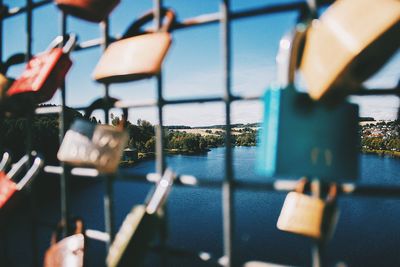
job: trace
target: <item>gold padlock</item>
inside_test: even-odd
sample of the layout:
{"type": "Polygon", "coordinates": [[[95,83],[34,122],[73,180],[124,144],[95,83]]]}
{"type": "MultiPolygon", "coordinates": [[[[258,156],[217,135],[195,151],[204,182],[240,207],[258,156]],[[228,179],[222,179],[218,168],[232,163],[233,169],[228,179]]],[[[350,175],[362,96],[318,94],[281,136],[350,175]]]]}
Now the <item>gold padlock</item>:
{"type": "Polygon", "coordinates": [[[359,88],[363,82],[379,70],[398,50],[400,43],[400,0],[341,0],[333,3],[321,16],[318,20],[313,20],[307,34],[305,45],[300,67],[309,95],[315,100],[323,99],[342,98],[359,88]]]}
{"type": "Polygon", "coordinates": [[[11,85],[13,81],[14,80],[6,78],[3,74],[0,73],[0,102],[3,99],[8,89],[11,85]]]}
{"type": "MultiPolygon", "coordinates": [[[[277,224],[277,229],[284,231],[306,236],[317,239],[320,239],[325,237],[328,232],[329,236],[333,231],[332,229],[336,219],[335,213],[336,207],[335,203],[336,197],[336,184],[331,184],[326,202],[316,196],[312,196],[304,194],[307,181],[308,180],[304,178],[299,181],[295,191],[288,194],[284,202],[277,224]]],[[[317,189],[315,188],[312,187],[312,191],[317,189]]]]}

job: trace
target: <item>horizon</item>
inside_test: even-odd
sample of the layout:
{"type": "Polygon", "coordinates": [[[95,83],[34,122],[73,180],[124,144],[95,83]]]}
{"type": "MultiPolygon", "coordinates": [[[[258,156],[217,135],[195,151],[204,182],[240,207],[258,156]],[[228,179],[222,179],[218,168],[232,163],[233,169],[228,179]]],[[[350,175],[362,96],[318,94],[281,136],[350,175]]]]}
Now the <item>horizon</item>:
{"type": "MultiPolygon", "coordinates": [[[[184,29],[173,32],[173,44],[163,66],[164,99],[176,99],[194,97],[222,97],[224,93],[222,78],[222,58],[219,37],[220,27],[216,23],[188,31],[184,29]]],[[[275,58],[280,38],[294,27],[297,17],[297,12],[287,12],[269,16],[261,16],[249,19],[234,21],[232,25],[232,94],[237,95],[263,95],[264,90],[276,80],[275,58]]],[[[67,77],[67,106],[86,106],[104,93],[103,87],[91,79],[92,73],[101,55],[101,48],[96,48],[72,53],[74,63],[67,77]]],[[[214,103],[165,106],[164,113],[164,124],[174,125],[187,124],[194,126],[225,124],[224,103],[214,103]]],[[[35,54],[43,51],[59,32],[58,26],[47,21],[57,21],[59,13],[55,5],[47,5],[37,9],[33,15],[33,50],[35,54]]],[[[400,102],[397,96],[353,96],[348,99],[360,105],[360,117],[372,116],[378,120],[395,120],[400,102]]],[[[112,36],[117,36],[124,32],[134,19],[152,7],[152,1],[121,1],[110,17],[110,32],[112,36]]],[[[110,86],[110,95],[119,99],[152,100],[157,98],[154,78],[140,81],[110,86]]],[[[20,29],[24,29],[25,16],[19,15],[4,22],[4,59],[15,53],[25,51],[26,34],[20,29]]],[[[218,12],[219,6],[215,0],[191,1],[168,0],[166,4],[175,8],[179,20],[210,13],[218,12]]],[[[400,52],[397,52],[381,70],[364,83],[368,88],[394,88],[398,84],[400,64],[400,52]]],[[[262,101],[233,102],[231,119],[232,123],[245,123],[249,121],[262,121],[262,101]]],[[[86,22],[69,16],[68,21],[68,31],[76,32],[81,41],[100,37],[100,30],[97,24],[86,22]]],[[[284,2],[297,2],[292,0],[254,0],[248,1],[232,0],[232,7],[234,11],[284,2]]],[[[155,108],[130,109],[129,120],[136,121],[139,117],[147,120],[153,124],[158,124],[158,116],[155,108]]],[[[10,76],[18,78],[24,66],[20,65],[10,68],[10,76]]],[[[4,4],[14,7],[24,4],[26,0],[4,0],[4,4]]],[[[54,98],[47,103],[60,104],[60,95],[58,91],[54,98]]],[[[95,117],[104,117],[99,112],[95,117]]]]}

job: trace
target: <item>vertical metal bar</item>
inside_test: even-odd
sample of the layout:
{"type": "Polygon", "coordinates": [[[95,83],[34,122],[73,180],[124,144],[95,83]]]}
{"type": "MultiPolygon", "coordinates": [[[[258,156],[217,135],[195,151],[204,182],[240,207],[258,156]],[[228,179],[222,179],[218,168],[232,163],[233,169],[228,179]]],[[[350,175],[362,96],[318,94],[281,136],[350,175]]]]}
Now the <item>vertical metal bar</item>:
{"type": "Polygon", "coordinates": [[[231,38],[230,6],[230,0],[222,0],[220,9],[221,9],[221,46],[223,65],[223,73],[225,110],[226,122],[226,130],[225,147],[226,151],[225,156],[225,176],[222,189],[223,223],[223,237],[225,264],[226,267],[230,267],[234,265],[233,256],[233,230],[234,224],[233,220],[234,216],[233,211],[234,200],[233,193],[233,180],[232,151],[231,128],[231,104],[232,100],[231,89],[231,38]]]}
{"type": "Polygon", "coordinates": [[[32,56],[32,22],[33,24],[32,17],[32,4],[33,4],[32,0],[27,0],[27,19],[26,23],[27,27],[26,29],[27,33],[27,62],[32,56]]]}
{"type": "MultiPolygon", "coordinates": [[[[311,249],[312,263],[312,267],[323,267],[323,258],[324,242],[321,240],[314,240],[311,249]]],[[[312,192],[312,196],[316,198],[321,198],[321,182],[317,179],[313,179],[311,187],[312,185],[313,190],[311,190],[312,192]]]]}
{"type": "Polygon", "coordinates": [[[113,198],[114,200],[113,184],[114,176],[112,175],[106,175],[105,178],[105,192],[103,200],[104,202],[105,230],[109,235],[110,239],[106,242],[106,246],[107,250],[109,249],[110,245],[113,240],[115,235],[114,228],[114,203],[113,198]]]}
{"type": "MultiPolygon", "coordinates": [[[[36,215],[37,213],[36,198],[36,194],[35,185],[33,184],[30,189],[30,208],[31,230],[32,254],[32,258],[33,266],[39,266],[39,253],[37,243],[37,219],[36,215]]],[[[30,60],[32,56],[32,27],[33,21],[32,10],[33,4],[32,0],[26,0],[27,11],[26,12],[26,34],[27,38],[26,57],[26,61],[30,60]]],[[[32,149],[32,137],[33,133],[32,130],[33,124],[34,114],[29,114],[27,117],[27,148],[27,153],[29,156],[32,149]]]]}
{"type": "MultiPolygon", "coordinates": [[[[397,116],[397,120],[399,120],[400,122],[400,92],[399,90],[397,95],[399,100],[399,104],[397,116]]],[[[399,79],[397,87],[400,87],[400,81],[399,79]]]]}
{"type": "MultiPolygon", "coordinates": [[[[65,226],[63,229],[63,236],[66,236],[70,228],[69,221],[70,214],[69,205],[69,177],[70,169],[63,163],[60,164],[63,169],[60,179],[61,206],[61,219],[65,226]]],[[[60,125],[59,138],[61,143],[67,129],[66,120],[66,88],[65,81],[61,87],[61,100],[62,110],[60,114],[60,125]]],[[[67,15],[63,12],[61,12],[60,23],[60,27],[61,35],[65,36],[67,32],[67,15]]]]}
{"type": "MultiPolygon", "coordinates": [[[[114,197],[113,196],[113,185],[114,175],[105,175],[105,192],[103,201],[104,203],[104,211],[105,227],[105,231],[109,234],[110,238],[106,245],[108,250],[110,245],[114,238],[115,231],[114,230],[114,208],[113,201],[114,197]]],[[[103,50],[105,50],[109,44],[110,40],[109,39],[109,20],[107,19],[101,23],[101,28],[103,40],[103,50]]],[[[104,98],[107,99],[109,98],[109,86],[107,83],[104,87],[104,98]]],[[[105,124],[109,124],[109,109],[106,108],[104,111],[105,119],[105,124]]]]}
{"type": "Polygon", "coordinates": [[[322,245],[319,241],[315,241],[312,245],[311,249],[312,261],[312,267],[322,267],[322,260],[321,255],[322,245]]]}
{"type": "MultiPolygon", "coordinates": [[[[3,24],[3,18],[4,17],[0,16],[0,62],[3,62],[3,24]]],[[[4,133],[3,130],[3,118],[2,114],[0,114],[0,133],[2,137],[4,133]]],[[[4,145],[3,138],[0,138],[0,150],[3,154],[4,145]]],[[[0,0],[0,8],[1,8],[3,4],[3,0],[0,0]]]]}
{"type": "MultiPolygon", "coordinates": [[[[163,88],[162,71],[156,76],[157,97],[158,101],[157,108],[158,106],[158,114],[159,124],[156,128],[156,171],[161,177],[166,167],[165,155],[164,150],[164,140],[163,117],[163,105],[164,107],[163,88]]],[[[161,224],[160,233],[160,244],[162,249],[161,254],[161,262],[163,266],[168,266],[168,257],[166,248],[168,235],[168,226],[167,221],[168,215],[168,211],[167,207],[164,207],[164,216],[161,224]]],[[[162,14],[163,0],[153,0],[154,15],[154,19],[155,27],[157,30],[161,28],[162,22],[162,14]]]]}
{"type": "MultiPolygon", "coordinates": [[[[27,6],[26,15],[26,38],[27,36],[26,45],[26,56],[25,61],[27,62],[31,59],[32,55],[32,3],[33,5],[32,0],[26,0],[26,8],[27,6]]],[[[27,117],[27,126],[26,147],[26,152],[29,156],[32,149],[32,132],[33,118],[34,114],[28,114],[27,117]]]]}
{"type": "MultiPolygon", "coordinates": [[[[0,62],[3,62],[3,17],[0,17],[0,62]]],[[[1,7],[2,5],[3,7],[3,0],[0,0],[0,9],[1,7]]]]}
{"type": "MultiPolygon", "coordinates": [[[[164,145],[163,140],[164,142],[163,121],[163,107],[164,103],[163,92],[162,75],[161,71],[156,77],[157,88],[158,104],[158,111],[159,127],[156,127],[156,170],[161,176],[165,169],[165,164],[164,145]]],[[[162,21],[161,12],[162,4],[162,0],[154,0],[154,15],[155,25],[158,30],[161,26],[162,21]]]]}
{"type": "MultiPolygon", "coordinates": [[[[26,38],[27,36],[26,45],[26,56],[25,61],[27,62],[31,59],[32,55],[32,3],[33,5],[32,0],[26,0],[26,8],[27,6],[26,15],[26,38]]],[[[27,126],[26,147],[26,152],[29,156],[32,149],[32,132],[33,120],[34,114],[29,114],[26,116],[27,122],[27,126]]]]}

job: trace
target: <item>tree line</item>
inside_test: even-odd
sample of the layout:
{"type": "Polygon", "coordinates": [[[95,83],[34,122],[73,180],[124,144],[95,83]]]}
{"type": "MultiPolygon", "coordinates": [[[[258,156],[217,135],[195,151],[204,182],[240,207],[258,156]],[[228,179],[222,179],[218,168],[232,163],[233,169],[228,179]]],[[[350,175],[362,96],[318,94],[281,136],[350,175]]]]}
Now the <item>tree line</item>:
{"type": "MultiPolygon", "coordinates": [[[[58,114],[48,114],[35,116],[31,121],[26,118],[18,118],[0,117],[0,147],[1,151],[10,151],[14,158],[18,158],[25,154],[28,150],[36,150],[45,157],[48,164],[57,164],[58,162],[56,155],[60,144],[59,135],[59,118],[58,114]],[[30,128],[32,133],[31,140],[28,140],[28,130],[30,128]],[[27,147],[30,142],[31,147],[27,147]]],[[[205,135],[195,134],[178,131],[165,127],[164,130],[164,140],[165,148],[181,152],[193,153],[206,152],[208,149],[223,146],[225,142],[225,133],[222,131],[217,134],[205,135]]],[[[155,126],[148,121],[139,119],[135,124],[128,121],[126,129],[129,135],[129,140],[127,147],[135,149],[139,152],[154,152],[156,140],[155,135],[155,126]]],[[[245,131],[239,135],[232,136],[233,145],[255,145],[256,136],[255,132],[245,131]]],[[[65,114],[65,122],[68,129],[75,119],[85,119],[81,113],[73,109],[67,108],[65,114]]],[[[114,126],[119,122],[120,117],[112,115],[111,120],[114,126]]],[[[94,117],[88,119],[93,123],[101,123],[94,117]]]]}
{"type": "MultiPolygon", "coordinates": [[[[0,118],[0,150],[11,152],[14,158],[18,158],[25,154],[28,149],[35,150],[44,155],[48,164],[54,164],[58,163],[56,156],[60,144],[59,137],[59,118],[57,114],[35,116],[31,122],[25,118],[0,118]],[[32,133],[31,142],[31,147],[26,146],[29,144],[27,133],[29,127],[32,133]]],[[[181,127],[173,128],[175,127],[163,127],[165,148],[171,151],[193,153],[205,152],[212,148],[224,146],[225,142],[226,134],[224,130],[206,130],[207,135],[188,133],[183,130],[177,131],[181,127]]],[[[155,152],[156,137],[155,136],[155,126],[148,121],[139,119],[135,124],[128,121],[126,129],[129,135],[129,140],[127,147],[135,149],[139,152],[155,152]]],[[[370,149],[381,150],[393,150],[400,151],[400,135],[389,137],[363,137],[361,142],[362,146],[370,149]]],[[[233,129],[231,137],[233,146],[255,146],[257,143],[258,130],[248,127],[233,129]]],[[[81,113],[67,107],[65,114],[65,119],[67,127],[77,118],[84,119],[81,113]]],[[[112,124],[116,125],[120,119],[118,116],[111,115],[112,124]]],[[[101,123],[94,116],[89,120],[94,123],[101,123]]],[[[396,127],[399,127],[397,122],[396,127]]]]}

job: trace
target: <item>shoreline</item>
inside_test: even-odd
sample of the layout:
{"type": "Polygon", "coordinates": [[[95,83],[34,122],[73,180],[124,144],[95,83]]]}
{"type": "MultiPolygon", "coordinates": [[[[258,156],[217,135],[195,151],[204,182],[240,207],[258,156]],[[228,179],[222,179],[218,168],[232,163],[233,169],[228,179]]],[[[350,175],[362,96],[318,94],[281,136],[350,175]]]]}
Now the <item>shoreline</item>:
{"type": "MultiPolygon", "coordinates": [[[[142,162],[155,159],[155,152],[139,152],[138,155],[138,159],[134,160],[126,161],[122,161],[119,163],[119,167],[124,168],[128,168],[142,162]]],[[[202,155],[206,154],[212,150],[207,148],[203,150],[199,151],[182,150],[174,149],[167,149],[163,151],[168,155],[190,155],[194,156],[197,155],[202,155]]]]}
{"type": "Polygon", "coordinates": [[[400,159],[400,152],[398,151],[385,150],[367,149],[362,149],[361,152],[362,153],[364,154],[375,155],[382,157],[388,157],[393,158],[400,159]]]}
{"type": "Polygon", "coordinates": [[[198,151],[194,151],[181,149],[167,149],[163,151],[169,155],[202,155],[206,154],[212,150],[208,148],[203,150],[198,151]]]}
{"type": "Polygon", "coordinates": [[[138,159],[134,160],[124,161],[120,161],[119,166],[121,168],[128,168],[133,166],[139,163],[150,160],[155,159],[155,153],[153,152],[144,153],[140,152],[139,154],[138,152],[138,159]]]}
{"type": "MultiPolygon", "coordinates": [[[[122,168],[126,168],[131,167],[139,163],[150,160],[155,159],[155,152],[145,152],[147,153],[140,152],[137,160],[127,161],[121,161],[119,166],[122,168]]],[[[367,149],[362,149],[359,153],[371,155],[375,155],[381,157],[388,157],[398,159],[400,159],[400,152],[398,151],[383,150],[367,149]]],[[[181,150],[177,149],[167,149],[163,151],[168,155],[187,155],[189,156],[204,155],[211,151],[212,148],[207,148],[207,149],[200,151],[181,150]]],[[[256,147],[254,146],[244,146],[247,147],[256,147]]]]}

